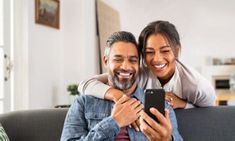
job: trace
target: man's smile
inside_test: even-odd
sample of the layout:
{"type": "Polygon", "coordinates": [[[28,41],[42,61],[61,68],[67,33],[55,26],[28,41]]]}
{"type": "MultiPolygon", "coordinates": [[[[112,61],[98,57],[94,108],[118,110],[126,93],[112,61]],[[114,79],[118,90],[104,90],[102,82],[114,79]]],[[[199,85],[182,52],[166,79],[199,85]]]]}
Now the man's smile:
{"type": "Polygon", "coordinates": [[[130,79],[133,75],[133,73],[131,72],[127,72],[120,71],[116,72],[116,73],[118,77],[118,78],[125,79],[130,79]]]}

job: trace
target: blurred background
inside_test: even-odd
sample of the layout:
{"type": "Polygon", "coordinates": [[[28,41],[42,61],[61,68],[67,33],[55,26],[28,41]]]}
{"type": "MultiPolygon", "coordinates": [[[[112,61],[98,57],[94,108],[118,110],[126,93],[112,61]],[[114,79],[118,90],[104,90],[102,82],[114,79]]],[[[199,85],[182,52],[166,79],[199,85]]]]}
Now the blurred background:
{"type": "Polygon", "coordinates": [[[29,109],[52,108],[58,105],[70,104],[69,92],[67,91],[67,87],[72,84],[77,84],[82,80],[89,78],[104,71],[100,62],[106,39],[112,32],[120,30],[131,31],[137,39],[141,30],[150,22],[156,20],[168,20],[176,26],[181,38],[182,48],[180,56],[180,60],[194,68],[211,81],[221,97],[222,104],[228,104],[228,100],[235,98],[231,93],[230,82],[230,77],[235,71],[234,63],[235,53],[235,41],[234,37],[235,33],[235,19],[233,18],[235,14],[235,1],[231,0],[180,0],[108,0],[0,0],[0,113],[14,110],[29,109]],[[48,19],[50,17],[56,20],[48,19]],[[53,21],[57,22],[49,24],[53,21]]]}

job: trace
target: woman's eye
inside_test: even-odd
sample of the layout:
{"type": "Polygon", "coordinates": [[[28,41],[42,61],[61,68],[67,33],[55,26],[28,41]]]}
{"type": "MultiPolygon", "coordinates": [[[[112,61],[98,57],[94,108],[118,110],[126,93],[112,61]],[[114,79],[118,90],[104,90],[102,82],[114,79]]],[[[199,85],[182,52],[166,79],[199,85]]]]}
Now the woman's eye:
{"type": "Polygon", "coordinates": [[[145,54],[154,54],[156,52],[150,51],[146,51],[145,54]]]}
{"type": "Polygon", "coordinates": [[[170,50],[163,50],[160,52],[166,53],[170,52],[170,50]]]}

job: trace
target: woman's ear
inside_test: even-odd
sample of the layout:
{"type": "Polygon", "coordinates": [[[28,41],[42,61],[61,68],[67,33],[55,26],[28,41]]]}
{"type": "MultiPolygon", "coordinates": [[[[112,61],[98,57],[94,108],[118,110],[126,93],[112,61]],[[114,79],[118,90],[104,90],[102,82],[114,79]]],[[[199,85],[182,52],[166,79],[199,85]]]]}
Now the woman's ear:
{"type": "Polygon", "coordinates": [[[178,59],[179,54],[181,49],[181,45],[179,43],[177,46],[176,44],[175,53],[175,57],[178,59]]]}

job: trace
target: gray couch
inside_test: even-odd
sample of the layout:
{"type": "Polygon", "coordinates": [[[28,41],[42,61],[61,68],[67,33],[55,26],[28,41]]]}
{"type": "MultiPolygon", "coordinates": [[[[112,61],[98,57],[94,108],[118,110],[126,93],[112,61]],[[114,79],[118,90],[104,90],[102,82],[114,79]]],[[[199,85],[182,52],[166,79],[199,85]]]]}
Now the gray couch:
{"type": "MultiPolygon", "coordinates": [[[[176,110],[176,114],[179,126],[179,130],[185,141],[235,141],[235,107],[229,106],[220,107],[200,108],[189,109],[185,110],[176,110]]],[[[63,125],[64,119],[68,109],[48,109],[40,110],[18,111],[0,115],[0,122],[3,126],[9,137],[11,141],[59,141],[63,125]]]]}

